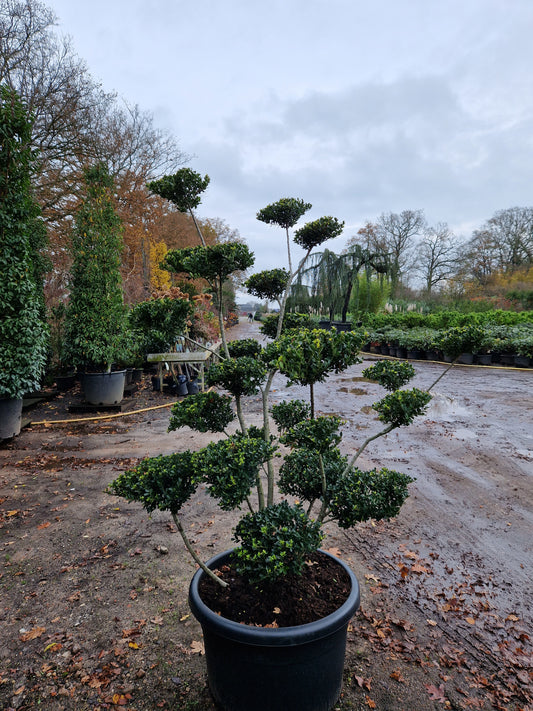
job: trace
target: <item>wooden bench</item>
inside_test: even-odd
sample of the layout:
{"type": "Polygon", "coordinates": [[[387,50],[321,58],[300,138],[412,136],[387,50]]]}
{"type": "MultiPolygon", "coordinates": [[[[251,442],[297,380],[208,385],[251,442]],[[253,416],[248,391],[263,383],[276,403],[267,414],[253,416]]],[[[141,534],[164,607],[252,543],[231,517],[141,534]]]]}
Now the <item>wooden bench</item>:
{"type": "Polygon", "coordinates": [[[212,360],[219,357],[218,352],[221,344],[218,343],[205,350],[186,351],[148,354],[146,359],[148,363],[158,363],[158,376],[162,383],[162,371],[164,363],[170,364],[187,365],[194,371],[201,380],[201,386],[202,392],[205,391],[205,380],[204,378],[205,366],[210,364],[212,360]]]}

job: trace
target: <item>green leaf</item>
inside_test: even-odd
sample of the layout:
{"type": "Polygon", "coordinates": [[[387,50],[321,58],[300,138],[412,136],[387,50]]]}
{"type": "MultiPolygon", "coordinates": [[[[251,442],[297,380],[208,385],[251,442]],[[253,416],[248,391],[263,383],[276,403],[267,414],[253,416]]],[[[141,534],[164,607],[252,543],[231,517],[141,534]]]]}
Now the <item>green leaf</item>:
{"type": "Polygon", "coordinates": [[[384,422],[391,424],[395,427],[405,426],[411,424],[415,417],[424,414],[430,401],[432,396],[425,391],[414,388],[411,390],[400,390],[388,394],[381,400],[372,405],[373,409],[379,413],[379,419],[384,422]]]}
{"type": "Polygon", "coordinates": [[[333,497],[330,503],[330,511],[341,528],[350,528],[361,522],[371,519],[381,520],[396,516],[408,495],[408,484],[414,480],[407,475],[396,471],[387,469],[365,471],[355,468],[346,475],[338,480],[333,497]]]}
{"type": "Polygon", "coordinates": [[[307,557],[318,548],[323,537],[318,523],[311,520],[300,505],[291,506],[285,501],[267,507],[260,511],[247,515],[240,520],[235,530],[234,539],[240,545],[235,549],[234,554],[238,571],[253,583],[258,584],[266,580],[273,581],[280,577],[293,574],[298,575],[302,573],[307,557]]]}

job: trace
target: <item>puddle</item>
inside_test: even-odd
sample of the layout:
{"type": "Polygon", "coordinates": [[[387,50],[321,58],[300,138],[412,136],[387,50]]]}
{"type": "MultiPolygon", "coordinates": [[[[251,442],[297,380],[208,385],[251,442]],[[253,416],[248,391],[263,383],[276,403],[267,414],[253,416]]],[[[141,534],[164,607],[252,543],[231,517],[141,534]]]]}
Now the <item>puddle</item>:
{"type": "Polygon", "coordinates": [[[437,416],[444,420],[454,420],[460,417],[468,416],[471,414],[468,409],[455,398],[447,396],[441,393],[433,393],[433,397],[429,404],[426,415],[432,417],[437,416]]]}

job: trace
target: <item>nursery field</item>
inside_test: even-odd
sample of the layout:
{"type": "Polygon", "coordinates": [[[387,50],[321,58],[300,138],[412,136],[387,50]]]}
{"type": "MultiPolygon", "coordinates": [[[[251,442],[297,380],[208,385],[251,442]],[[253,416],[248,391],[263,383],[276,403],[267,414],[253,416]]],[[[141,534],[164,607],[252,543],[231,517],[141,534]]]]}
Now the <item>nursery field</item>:
{"type": "MultiPolygon", "coordinates": [[[[436,709],[495,709],[511,711],[533,710],[533,594],[531,576],[533,553],[533,370],[456,366],[439,382],[426,415],[365,451],[363,465],[402,470],[416,479],[397,519],[344,532],[331,524],[323,547],[342,556],[357,573],[363,602],[349,629],[343,693],[336,710],[425,711],[436,709]]],[[[107,484],[143,457],[204,446],[213,436],[188,430],[166,433],[170,406],[176,397],[153,391],[147,375],[139,391],[126,401],[126,411],[147,410],[110,419],[75,422],[67,407],[81,398],[75,390],[30,410],[31,424],[16,438],[0,445],[0,708],[24,710],[168,709],[210,711],[215,709],[207,689],[201,630],[187,606],[187,589],[194,567],[169,516],[155,512],[150,518],[140,506],[105,494],[107,484]]],[[[353,450],[379,427],[372,404],[384,394],[381,388],[360,376],[372,357],[316,386],[317,409],[324,414],[340,414],[345,421],[343,451],[353,450]]],[[[227,513],[220,516],[214,503],[203,490],[187,505],[182,521],[204,559],[232,546],[227,513]]],[[[420,361],[413,385],[427,388],[446,366],[420,361]]],[[[283,376],[276,380],[272,401],[308,396],[302,387],[287,388],[283,376]]],[[[257,323],[241,324],[230,331],[230,338],[260,336],[257,323]]],[[[249,398],[246,408],[261,421],[260,398],[249,398]]]]}

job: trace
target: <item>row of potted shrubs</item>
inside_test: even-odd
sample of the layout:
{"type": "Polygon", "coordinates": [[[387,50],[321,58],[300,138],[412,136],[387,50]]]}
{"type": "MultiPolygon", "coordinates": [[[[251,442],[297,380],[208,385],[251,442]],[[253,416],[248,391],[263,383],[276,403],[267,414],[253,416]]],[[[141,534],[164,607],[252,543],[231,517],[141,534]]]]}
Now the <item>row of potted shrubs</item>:
{"type": "Polygon", "coordinates": [[[487,323],[483,325],[457,326],[441,330],[427,327],[400,328],[393,326],[386,326],[373,330],[369,330],[369,338],[365,349],[377,353],[403,358],[452,361],[457,355],[455,346],[462,340],[464,348],[466,334],[468,347],[459,357],[460,362],[469,363],[476,362],[483,365],[497,364],[524,367],[528,367],[533,357],[533,323],[523,323],[515,325],[502,325],[494,323],[487,323]]]}
{"type": "Polygon", "coordinates": [[[379,330],[383,327],[394,327],[402,329],[423,328],[442,330],[454,327],[477,326],[490,326],[494,325],[509,326],[533,323],[533,311],[524,311],[518,312],[499,309],[493,309],[483,312],[462,312],[454,310],[445,310],[433,313],[425,314],[415,311],[386,313],[362,313],[357,316],[361,323],[369,330],[379,330]]]}
{"type": "MultiPolygon", "coordinates": [[[[492,320],[461,317],[487,316],[483,314],[462,314],[458,312],[443,312],[439,314],[424,315],[415,313],[389,314],[368,314],[355,324],[351,322],[342,323],[325,321],[306,314],[288,313],[284,316],[287,327],[300,327],[348,330],[355,328],[363,328],[369,337],[362,351],[378,353],[403,358],[436,360],[450,362],[459,357],[459,362],[485,365],[496,364],[525,367],[533,364],[533,312],[521,312],[491,311],[492,320]],[[465,320],[461,325],[443,326],[455,320],[465,320]],[[432,323],[441,327],[430,327],[427,323],[432,323]],[[529,315],[529,320],[523,317],[524,313],[529,315]],[[417,323],[425,325],[411,325],[417,323]]],[[[277,323],[277,316],[266,316],[260,330],[266,336],[273,337],[277,323]]]]}

